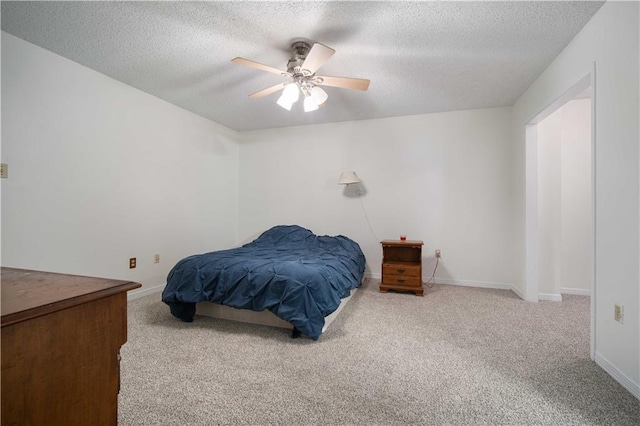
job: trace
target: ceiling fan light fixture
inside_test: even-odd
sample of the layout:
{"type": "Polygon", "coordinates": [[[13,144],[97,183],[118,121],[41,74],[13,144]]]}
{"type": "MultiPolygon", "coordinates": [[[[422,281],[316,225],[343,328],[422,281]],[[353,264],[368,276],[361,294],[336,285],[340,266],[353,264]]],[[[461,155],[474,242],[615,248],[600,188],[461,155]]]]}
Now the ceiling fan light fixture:
{"type": "Polygon", "coordinates": [[[305,112],[309,112],[314,111],[318,109],[318,104],[315,99],[311,96],[306,96],[304,100],[304,110],[305,112]]]}
{"type": "Polygon", "coordinates": [[[322,105],[328,98],[328,96],[326,92],[321,88],[317,86],[315,86],[311,91],[311,96],[315,101],[317,105],[322,105]]]}
{"type": "Polygon", "coordinates": [[[288,111],[291,111],[292,106],[294,102],[293,102],[286,98],[284,94],[280,96],[277,102],[277,104],[288,111]]]}
{"type": "Polygon", "coordinates": [[[299,98],[299,92],[300,92],[297,84],[293,83],[291,83],[286,86],[283,91],[281,98],[285,98],[287,102],[291,104],[295,103],[299,98]]]}

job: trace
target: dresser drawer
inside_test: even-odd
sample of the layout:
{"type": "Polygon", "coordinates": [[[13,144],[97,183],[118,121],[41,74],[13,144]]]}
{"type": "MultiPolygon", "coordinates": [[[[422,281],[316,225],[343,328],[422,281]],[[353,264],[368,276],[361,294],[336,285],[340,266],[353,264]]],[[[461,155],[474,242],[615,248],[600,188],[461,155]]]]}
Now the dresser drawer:
{"type": "Polygon", "coordinates": [[[421,265],[417,265],[394,263],[383,263],[382,268],[382,275],[400,275],[410,277],[421,277],[421,265]]]}
{"type": "Polygon", "coordinates": [[[383,277],[382,284],[385,285],[406,286],[413,287],[420,287],[422,284],[421,277],[414,277],[403,275],[394,275],[384,274],[383,277]]]}

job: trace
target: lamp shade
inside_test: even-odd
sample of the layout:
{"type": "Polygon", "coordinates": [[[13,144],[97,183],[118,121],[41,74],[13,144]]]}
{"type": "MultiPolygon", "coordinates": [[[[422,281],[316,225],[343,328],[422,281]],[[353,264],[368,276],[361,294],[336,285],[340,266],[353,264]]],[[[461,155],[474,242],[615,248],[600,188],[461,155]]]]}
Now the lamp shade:
{"type": "Polygon", "coordinates": [[[293,102],[289,100],[283,95],[281,96],[280,96],[277,102],[278,105],[287,110],[290,111],[292,107],[293,103],[293,102]]]}
{"type": "Polygon", "coordinates": [[[315,100],[312,96],[306,96],[304,99],[304,104],[303,104],[305,112],[309,112],[314,111],[318,109],[318,105],[315,100]]]}
{"type": "Polygon", "coordinates": [[[292,104],[299,100],[299,89],[296,83],[289,83],[284,89],[282,93],[282,97],[287,100],[287,102],[292,104]]]}
{"type": "Polygon", "coordinates": [[[328,98],[328,96],[326,92],[321,88],[317,86],[315,86],[311,91],[311,96],[315,101],[317,105],[320,105],[324,103],[328,98]]]}
{"type": "Polygon", "coordinates": [[[350,172],[343,172],[340,177],[338,184],[342,185],[346,185],[351,184],[360,183],[361,181],[353,171],[348,171],[350,172]]]}

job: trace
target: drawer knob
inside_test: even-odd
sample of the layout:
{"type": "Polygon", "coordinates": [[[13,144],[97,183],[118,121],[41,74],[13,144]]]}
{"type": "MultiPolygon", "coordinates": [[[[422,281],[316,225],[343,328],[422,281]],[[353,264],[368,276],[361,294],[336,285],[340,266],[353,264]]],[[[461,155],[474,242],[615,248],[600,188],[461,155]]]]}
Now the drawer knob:
{"type": "Polygon", "coordinates": [[[406,280],[403,279],[397,279],[397,282],[401,284],[406,280]]]}
{"type": "Polygon", "coordinates": [[[398,269],[397,272],[401,274],[405,272],[405,269],[398,269]]]}

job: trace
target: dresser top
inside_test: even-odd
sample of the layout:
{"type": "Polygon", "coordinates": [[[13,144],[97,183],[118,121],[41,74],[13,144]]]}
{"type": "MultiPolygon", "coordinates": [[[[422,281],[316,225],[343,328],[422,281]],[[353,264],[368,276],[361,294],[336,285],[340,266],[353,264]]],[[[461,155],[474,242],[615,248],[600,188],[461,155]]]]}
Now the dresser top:
{"type": "Polygon", "coordinates": [[[384,240],[380,242],[384,246],[421,246],[424,244],[423,241],[419,240],[384,240]]]}
{"type": "Polygon", "coordinates": [[[141,287],[140,283],[129,281],[82,276],[2,267],[1,272],[1,325],[4,326],[29,319],[119,293],[141,287]]]}

